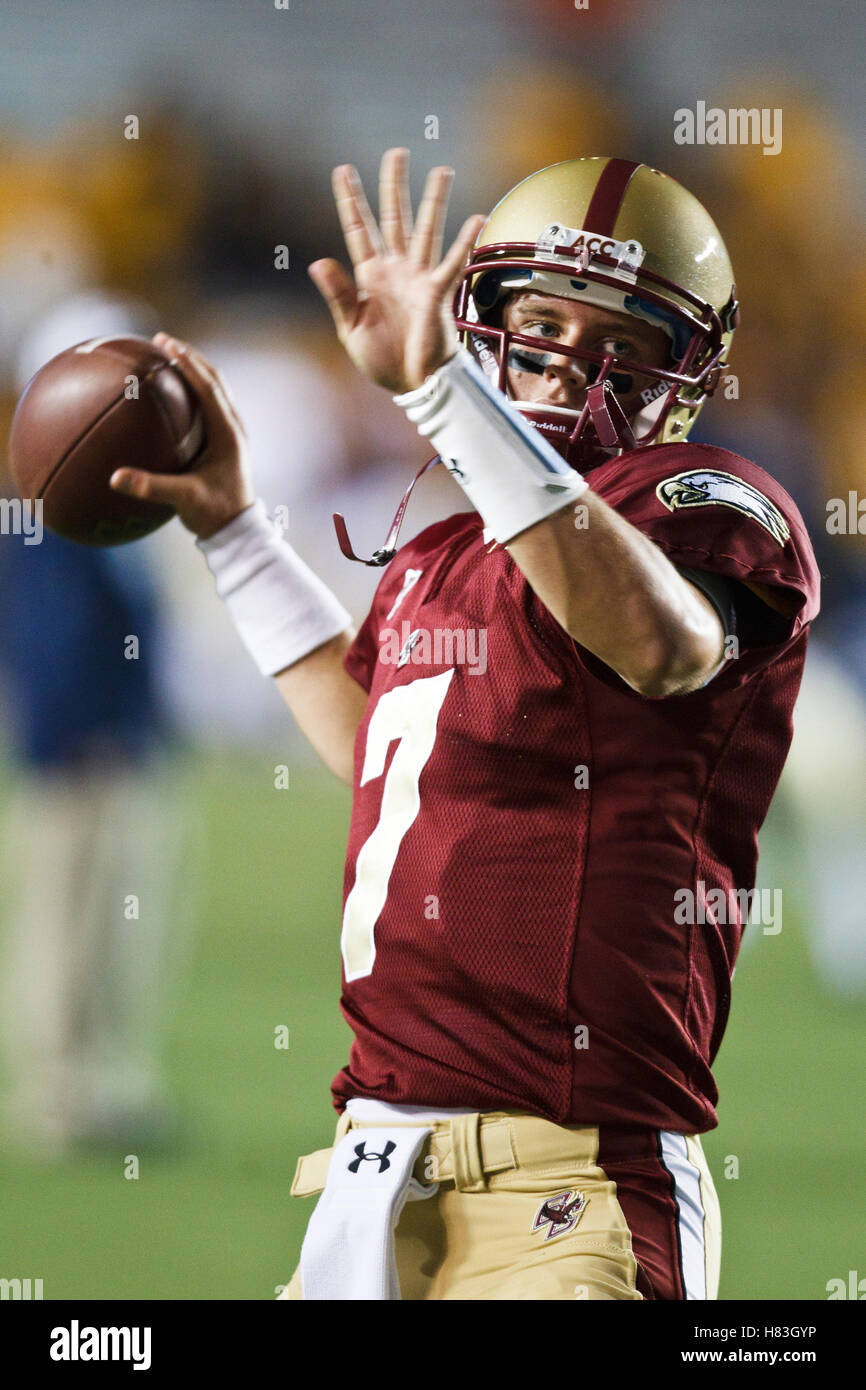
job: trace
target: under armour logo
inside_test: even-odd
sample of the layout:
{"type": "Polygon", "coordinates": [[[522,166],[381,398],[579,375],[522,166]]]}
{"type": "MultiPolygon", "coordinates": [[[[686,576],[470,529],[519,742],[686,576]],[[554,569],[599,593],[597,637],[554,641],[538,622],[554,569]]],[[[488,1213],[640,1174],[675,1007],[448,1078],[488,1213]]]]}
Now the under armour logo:
{"type": "Polygon", "coordinates": [[[392,1153],[396,1147],[395,1141],[388,1140],[383,1152],[365,1152],[365,1143],[362,1142],[355,1146],[354,1152],[358,1156],[348,1164],[348,1170],[354,1173],[358,1172],[362,1161],[379,1161],[379,1174],[383,1173],[391,1166],[388,1155],[392,1153]]]}
{"type": "Polygon", "coordinates": [[[583,1193],[570,1190],[544,1202],[537,1213],[532,1227],[533,1231],[543,1230],[547,1226],[545,1236],[548,1240],[573,1229],[586,1205],[587,1200],[583,1193]]]}

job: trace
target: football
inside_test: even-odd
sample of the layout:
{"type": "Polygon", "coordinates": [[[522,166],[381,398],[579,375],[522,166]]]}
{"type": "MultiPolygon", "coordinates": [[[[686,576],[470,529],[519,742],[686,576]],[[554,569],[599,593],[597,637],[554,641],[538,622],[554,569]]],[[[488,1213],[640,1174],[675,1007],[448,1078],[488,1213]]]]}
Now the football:
{"type": "Polygon", "coordinates": [[[174,513],[170,507],[122,495],[109,487],[110,475],[121,465],[161,473],[179,473],[191,465],[205,445],[201,415],[190,387],[165,354],[144,336],[95,338],[64,350],[43,366],[28,383],[17,405],[10,430],[9,465],[21,498],[41,503],[43,524],[58,535],[87,545],[114,546],[141,538],[164,524],[174,513]]]}

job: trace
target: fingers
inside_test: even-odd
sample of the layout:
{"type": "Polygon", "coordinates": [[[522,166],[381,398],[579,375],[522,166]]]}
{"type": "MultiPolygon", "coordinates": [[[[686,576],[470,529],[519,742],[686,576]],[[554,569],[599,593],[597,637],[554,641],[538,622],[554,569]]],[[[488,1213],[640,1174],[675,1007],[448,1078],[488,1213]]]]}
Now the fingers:
{"type": "Polygon", "coordinates": [[[121,467],[113,473],[109,481],[112,489],[129,496],[169,506],[181,511],[198,489],[198,483],[192,476],[149,473],[145,471],[121,467]]]}
{"type": "Polygon", "coordinates": [[[220,406],[231,419],[235,426],[245,435],[246,431],[234,397],[227,381],[222,372],[207,360],[200,351],[188,344],[172,339],[179,349],[177,364],[182,370],[186,364],[189,368],[188,377],[192,377],[197,370],[212,384],[215,393],[219,398],[220,406]]]}
{"type": "Polygon", "coordinates": [[[383,245],[379,230],[369,208],[359,176],[352,165],[342,165],[333,171],[332,184],[338,215],[349,255],[354,267],[358,267],[368,260],[382,253],[383,245]]]}
{"type": "Polygon", "coordinates": [[[308,268],[308,274],[325,300],[331,313],[341,341],[355,323],[358,306],[358,294],[352,277],[338,261],[330,259],[324,259],[312,263],[308,268]]]}
{"type": "Polygon", "coordinates": [[[430,171],[426,179],[409,252],[411,261],[417,266],[432,268],[437,265],[441,252],[442,240],[447,212],[450,188],[455,172],[446,166],[440,166],[430,171]]]}
{"type": "Polygon", "coordinates": [[[455,280],[464,266],[472,248],[486,220],[484,216],[477,214],[467,219],[446,255],[431,277],[437,285],[444,288],[455,280]]]}
{"type": "MultiPolygon", "coordinates": [[[[401,146],[385,151],[380,166],[379,203],[381,230],[372,215],[360,179],[353,165],[341,165],[333,171],[332,182],[338,214],[352,265],[356,269],[372,258],[382,255],[385,250],[399,256],[407,256],[416,267],[433,270],[439,263],[454,170],[446,166],[438,166],[428,173],[413,230],[408,180],[409,151],[401,146]]],[[[347,312],[348,297],[344,271],[330,269],[320,275],[311,269],[312,277],[334,313],[334,306],[347,312]]],[[[336,267],[336,262],[318,262],[317,266],[336,267]]],[[[355,311],[356,301],[352,301],[351,312],[355,311]]]]}
{"type": "Polygon", "coordinates": [[[187,381],[201,408],[209,448],[218,450],[221,445],[233,442],[236,433],[246,434],[223,377],[196,349],[171,335],[160,333],[154,336],[154,343],[163,350],[187,381]]]}
{"type": "Polygon", "coordinates": [[[380,168],[379,197],[379,216],[381,232],[386,249],[398,255],[405,255],[412,233],[412,216],[408,182],[409,150],[402,148],[392,148],[383,155],[380,168]]]}

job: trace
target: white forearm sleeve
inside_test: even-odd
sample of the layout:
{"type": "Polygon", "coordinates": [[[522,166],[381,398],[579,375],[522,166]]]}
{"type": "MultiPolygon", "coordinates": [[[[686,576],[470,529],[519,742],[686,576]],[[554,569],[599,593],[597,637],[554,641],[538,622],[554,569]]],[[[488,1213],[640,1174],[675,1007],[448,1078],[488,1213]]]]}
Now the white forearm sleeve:
{"type": "Polygon", "coordinates": [[[417,389],[394,398],[423,435],[428,436],[442,459],[498,541],[502,544],[580,497],[589,486],[580,473],[573,469],[491,384],[465,348],[459,347],[456,354],[417,389]]]}
{"type": "Polygon", "coordinates": [[[237,631],[263,675],[276,675],[352,625],[352,618],[329,589],[282,538],[267,515],[263,502],[259,499],[209,539],[196,541],[214,577],[218,595],[224,599],[237,631]]]}

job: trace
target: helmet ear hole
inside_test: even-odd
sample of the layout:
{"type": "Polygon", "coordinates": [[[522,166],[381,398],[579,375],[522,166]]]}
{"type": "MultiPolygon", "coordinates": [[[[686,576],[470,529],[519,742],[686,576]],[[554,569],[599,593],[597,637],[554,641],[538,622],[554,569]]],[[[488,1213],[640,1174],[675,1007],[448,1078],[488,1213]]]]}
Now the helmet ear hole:
{"type": "Polygon", "coordinates": [[[485,325],[499,329],[503,328],[506,307],[512,302],[517,292],[510,291],[495,302],[483,315],[482,321],[485,325]]]}

